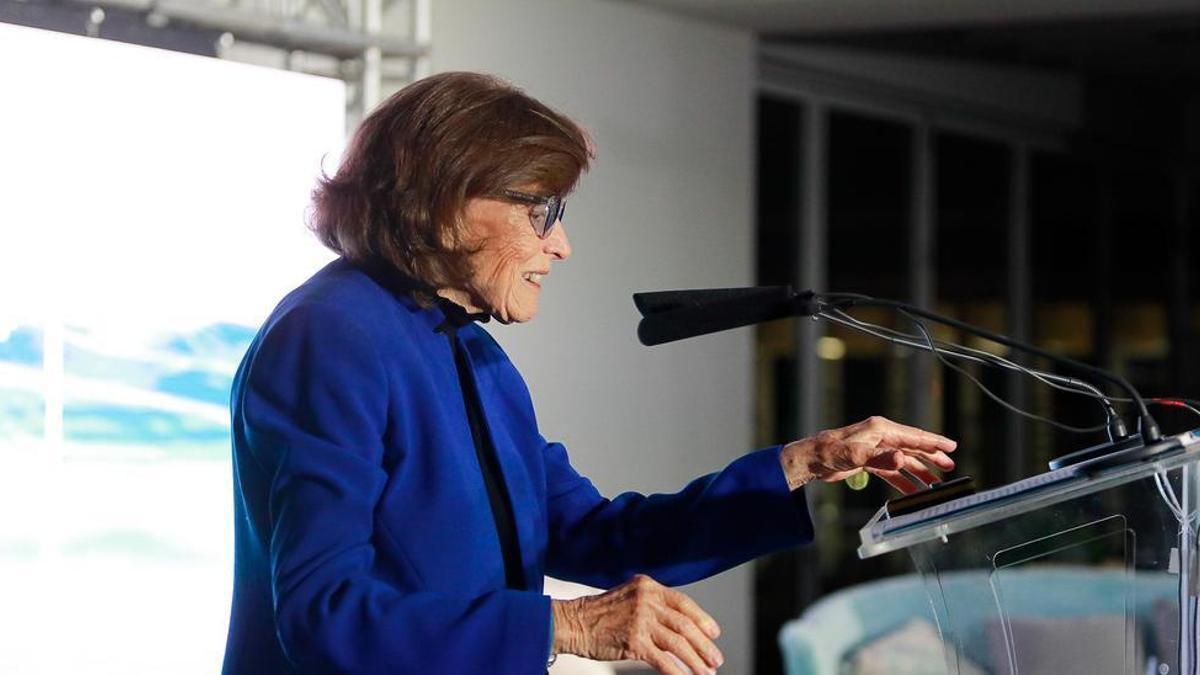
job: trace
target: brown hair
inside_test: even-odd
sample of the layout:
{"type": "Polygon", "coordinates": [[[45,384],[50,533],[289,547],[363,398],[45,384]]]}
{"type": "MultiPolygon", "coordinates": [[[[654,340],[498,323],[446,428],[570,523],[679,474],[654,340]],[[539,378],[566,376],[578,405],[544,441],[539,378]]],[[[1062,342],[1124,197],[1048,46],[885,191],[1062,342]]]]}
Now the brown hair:
{"type": "Polygon", "coordinates": [[[552,194],[570,193],[592,157],[590,140],[580,126],[499,78],[478,73],[448,72],[422,79],[402,89],[378,106],[357,128],[333,177],[322,175],[314,194],[309,227],[328,248],[355,262],[381,262],[431,286],[463,287],[469,277],[468,251],[464,247],[461,216],[469,199],[496,194],[506,188],[533,185],[552,194]]]}

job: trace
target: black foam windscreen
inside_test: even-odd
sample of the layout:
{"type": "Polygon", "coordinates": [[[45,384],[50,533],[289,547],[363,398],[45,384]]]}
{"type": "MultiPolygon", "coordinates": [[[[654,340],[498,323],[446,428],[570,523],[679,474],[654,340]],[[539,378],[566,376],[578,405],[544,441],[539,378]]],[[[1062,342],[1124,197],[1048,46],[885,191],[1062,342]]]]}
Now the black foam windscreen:
{"type": "Polygon", "coordinates": [[[645,345],[650,346],[759,323],[776,319],[810,314],[813,310],[813,293],[794,294],[787,286],[689,290],[640,293],[634,295],[635,304],[643,316],[638,327],[638,339],[645,345]]]}
{"type": "Polygon", "coordinates": [[[742,300],[787,300],[793,295],[789,286],[768,286],[766,287],[751,287],[662,291],[635,293],[633,297],[636,307],[644,317],[668,311],[690,307],[697,308],[727,301],[742,300]]]}

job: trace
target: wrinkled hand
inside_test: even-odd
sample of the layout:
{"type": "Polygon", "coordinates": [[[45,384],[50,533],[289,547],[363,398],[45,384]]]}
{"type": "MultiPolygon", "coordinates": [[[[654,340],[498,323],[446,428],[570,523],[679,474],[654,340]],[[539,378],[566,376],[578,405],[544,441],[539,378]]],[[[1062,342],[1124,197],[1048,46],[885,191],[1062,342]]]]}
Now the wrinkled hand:
{"type": "Polygon", "coordinates": [[[920,489],[900,473],[904,468],[928,484],[940,480],[929,466],[946,471],[954,469],[954,462],[947,454],[956,448],[956,442],[937,434],[893,422],[881,416],[873,416],[859,423],[837,429],[823,431],[814,436],[787,444],[782,451],[781,460],[790,488],[794,489],[814,479],[830,482],[839,481],[864,470],[881,478],[903,493],[910,493],[920,489]]]}
{"type": "Polygon", "coordinates": [[[625,583],[603,594],[564,601],[552,600],[554,623],[554,653],[568,653],[599,660],[640,660],[664,675],[685,675],[676,658],[698,675],[712,673],[723,663],[723,656],[712,641],[721,633],[716,621],[683,593],[664,586],[645,575],[637,575],[625,583]]]}

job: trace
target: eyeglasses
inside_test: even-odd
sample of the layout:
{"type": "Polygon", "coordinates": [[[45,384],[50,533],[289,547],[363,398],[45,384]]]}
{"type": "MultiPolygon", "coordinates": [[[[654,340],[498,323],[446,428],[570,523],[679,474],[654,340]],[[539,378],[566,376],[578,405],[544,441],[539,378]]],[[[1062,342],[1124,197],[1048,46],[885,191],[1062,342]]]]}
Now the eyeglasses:
{"type": "Polygon", "coordinates": [[[547,197],[515,190],[506,189],[501,191],[502,195],[516,201],[533,205],[529,215],[531,225],[539,237],[544,239],[549,236],[554,226],[563,216],[565,209],[565,201],[557,195],[547,197]]]}

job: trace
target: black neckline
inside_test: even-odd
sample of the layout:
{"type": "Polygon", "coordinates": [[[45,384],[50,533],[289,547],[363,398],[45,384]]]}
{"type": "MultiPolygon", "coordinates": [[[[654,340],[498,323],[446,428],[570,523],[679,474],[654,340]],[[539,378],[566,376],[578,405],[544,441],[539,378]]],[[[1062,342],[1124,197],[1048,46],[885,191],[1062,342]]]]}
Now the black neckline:
{"type": "Polygon", "coordinates": [[[388,263],[378,260],[371,260],[363,263],[362,267],[377,281],[396,294],[411,298],[415,301],[422,299],[432,303],[442,312],[444,319],[435,328],[435,332],[453,332],[473,322],[487,323],[491,317],[487,312],[471,313],[460,305],[437,294],[436,289],[424,282],[412,277],[388,263]]]}
{"type": "Polygon", "coordinates": [[[486,323],[490,320],[490,316],[487,312],[471,313],[461,306],[448,299],[438,296],[437,303],[446,319],[434,329],[439,332],[448,331],[455,331],[474,322],[486,323]]]}

